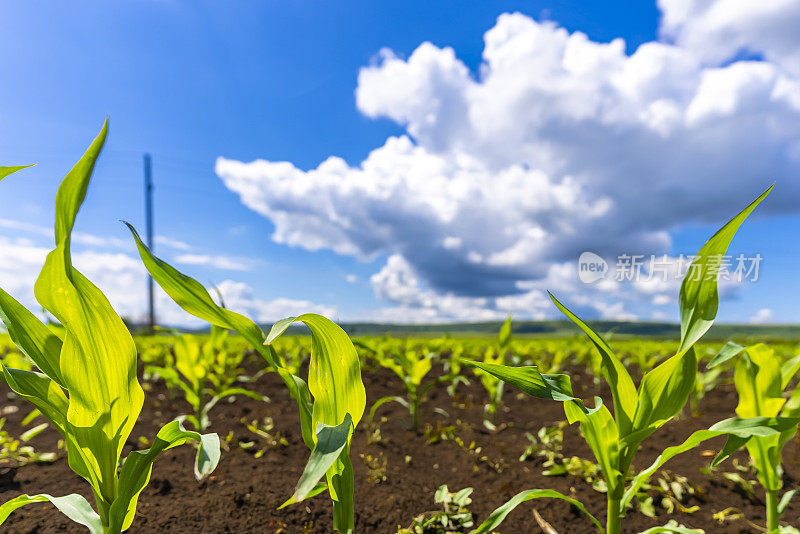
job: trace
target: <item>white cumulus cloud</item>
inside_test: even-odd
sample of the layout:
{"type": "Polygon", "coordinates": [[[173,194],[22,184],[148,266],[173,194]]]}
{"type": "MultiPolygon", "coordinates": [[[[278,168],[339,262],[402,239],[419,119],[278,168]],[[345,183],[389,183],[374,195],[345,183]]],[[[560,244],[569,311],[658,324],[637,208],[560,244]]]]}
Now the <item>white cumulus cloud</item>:
{"type": "Polygon", "coordinates": [[[622,290],[609,283],[588,289],[567,273],[582,250],[595,250],[605,257],[626,253],[669,254],[670,232],[685,223],[722,223],[774,181],[779,192],[759,209],[764,213],[796,212],[800,201],[800,72],[792,67],[800,40],[780,16],[794,21],[798,3],[781,0],[756,8],[742,0],[663,0],[662,40],[643,44],[629,56],[621,39],[599,44],[580,32],[571,33],[552,22],[540,22],[521,14],[503,14],[485,35],[482,62],[476,73],[469,70],[453,49],[424,42],[408,57],[383,49],[374,63],[361,69],[355,94],[358,109],[368,117],[387,117],[404,127],[407,134],[390,138],[355,166],[334,155],[308,171],[282,160],[243,162],[219,157],[215,172],[245,205],[273,221],[274,241],[311,250],[326,249],[365,260],[386,257],[386,264],[371,280],[377,296],[395,305],[391,316],[481,319],[498,317],[514,306],[526,306],[528,315],[540,315],[548,305],[544,289],[559,288],[601,316],[631,319],[634,302],[662,305],[675,295],[676,284],[640,285],[622,290]],[[733,61],[744,48],[763,55],[764,61],[733,61]],[[695,19],[706,20],[713,31],[707,41],[695,19]]]}

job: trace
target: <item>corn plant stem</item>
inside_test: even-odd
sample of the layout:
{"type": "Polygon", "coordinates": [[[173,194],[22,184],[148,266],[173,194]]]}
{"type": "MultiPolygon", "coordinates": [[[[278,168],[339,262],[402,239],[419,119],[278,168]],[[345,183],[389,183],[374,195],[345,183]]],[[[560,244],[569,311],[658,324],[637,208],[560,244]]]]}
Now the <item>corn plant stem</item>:
{"type": "Polygon", "coordinates": [[[411,396],[411,405],[412,425],[412,429],[414,432],[418,432],[419,423],[419,419],[418,415],[420,400],[416,393],[411,396]]]}
{"type": "Polygon", "coordinates": [[[620,514],[621,506],[621,498],[615,498],[609,495],[607,499],[607,521],[606,534],[620,534],[621,530],[621,518],[620,514]]]}
{"type": "Polygon", "coordinates": [[[778,494],[777,490],[766,490],[766,504],[767,526],[767,530],[768,534],[777,534],[779,531],[779,522],[780,516],[778,510],[778,494]]]}

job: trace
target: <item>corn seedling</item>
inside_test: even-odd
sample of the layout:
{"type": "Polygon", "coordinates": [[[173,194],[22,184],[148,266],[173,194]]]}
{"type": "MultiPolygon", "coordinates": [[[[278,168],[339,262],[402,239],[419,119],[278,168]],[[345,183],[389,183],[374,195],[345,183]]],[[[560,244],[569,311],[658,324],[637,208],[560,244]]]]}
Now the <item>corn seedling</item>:
{"type": "Polygon", "coordinates": [[[351,340],[341,328],[327,318],[314,314],[306,314],[277,321],[266,336],[254,321],[216,304],[205,287],[194,279],[180,272],[154,255],[142,242],[134,228],[128,224],[142,259],[150,275],[184,311],[220,328],[237,332],[251,346],[280,377],[300,409],[302,438],[312,453],[293,494],[281,507],[287,506],[327,491],[333,502],[333,526],[335,530],[348,533],[354,531],[354,476],[349,454],[352,435],[365,410],[366,395],[361,376],[359,357],[351,340]],[[311,352],[307,382],[283,366],[273,344],[293,322],[303,322],[311,332],[311,352]]]}
{"type": "Polygon", "coordinates": [[[539,429],[536,436],[526,432],[525,435],[529,443],[518,461],[523,462],[535,456],[542,457],[545,459],[545,466],[554,465],[557,458],[564,457],[561,453],[563,446],[563,429],[568,425],[564,420],[556,425],[550,426],[544,426],[539,429]]]}
{"type": "MultiPolygon", "coordinates": [[[[17,496],[0,506],[0,525],[16,509],[32,503],[49,501],[72,520],[87,527],[92,534],[116,534],[130,527],[135,517],[138,496],[149,481],[154,459],[163,451],[191,440],[201,442],[194,469],[200,479],[213,471],[219,458],[220,444],[216,434],[202,435],[184,430],[179,421],[172,421],[160,429],[150,449],[131,452],[120,464],[122,450],[141,411],[144,395],[136,374],[136,348],[128,329],[98,288],[72,266],[70,250],[71,235],[77,213],[84,199],[93,169],[106,138],[107,121],[97,138],[61,183],[56,196],[55,249],[49,253],[35,286],[35,295],[40,304],[61,323],[63,330],[51,329],[4,291],[0,290],[0,317],[14,342],[35,364],[39,371],[18,370],[3,365],[2,378],[12,390],[32,403],[61,435],[66,443],[69,467],[88,482],[93,490],[97,511],[78,493],[56,498],[47,494],[17,496]]],[[[11,173],[0,168],[0,178],[11,173]]]]}
{"type": "Polygon", "coordinates": [[[669,514],[678,511],[685,514],[690,514],[699,510],[699,506],[685,506],[686,501],[692,496],[701,499],[705,498],[702,490],[692,485],[686,477],[664,470],[656,477],[654,482],[643,484],[639,492],[635,495],[633,500],[640,512],[649,517],[656,517],[654,498],[647,493],[649,491],[656,492],[661,507],[669,514]]]}
{"type": "MultiPolygon", "coordinates": [[[[484,419],[483,423],[486,428],[492,431],[497,430],[497,422],[498,412],[502,404],[502,398],[504,387],[504,382],[494,375],[479,368],[473,370],[480,380],[487,392],[489,397],[489,403],[484,406],[484,419]]],[[[509,316],[500,328],[496,346],[487,348],[484,353],[483,362],[490,365],[501,365],[505,363],[505,351],[511,339],[511,316],[509,316]]]]}
{"type": "Polygon", "coordinates": [[[19,439],[13,437],[3,428],[6,422],[5,418],[0,418],[0,467],[18,467],[36,462],[53,462],[57,457],[56,453],[50,452],[36,452],[32,446],[24,444],[44,429],[48,427],[46,423],[38,425],[22,434],[19,439]]]}
{"type": "Polygon", "coordinates": [[[449,357],[443,360],[443,368],[445,375],[443,380],[448,383],[446,390],[450,398],[455,397],[457,388],[460,384],[469,385],[469,381],[462,373],[462,367],[461,362],[464,352],[464,344],[454,341],[450,336],[446,336],[442,341],[443,345],[440,350],[449,352],[449,357]]]}
{"type": "Polygon", "coordinates": [[[442,510],[427,512],[415,517],[410,526],[406,528],[399,528],[396,534],[437,534],[460,533],[473,526],[473,515],[468,508],[472,501],[470,496],[474,488],[465,488],[455,493],[451,493],[446,485],[442,485],[437,490],[434,497],[435,503],[442,505],[442,510]]]}
{"type": "Polygon", "coordinates": [[[633,477],[627,486],[632,461],[642,441],[663,426],[681,411],[695,382],[697,362],[694,346],[711,326],[718,308],[717,271],[713,269],[715,259],[724,255],[739,226],[768,194],[767,190],[724,226],[703,246],[695,257],[681,286],[679,301],[681,321],[681,340],[677,353],[645,374],[638,389],[620,359],[602,337],[551,295],[554,304],[588,336],[601,356],[600,372],[610,387],[613,399],[614,414],[595,396],[593,408],[573,395],[569,376],[556,374],[542,375],[536,366],[514,367],[475,362],[471,363],[530,395],[563,402],[569,423],[579,422],[582,434],[592,450],[607,485],[607,515],[605,528],[575,500],[552,490],[528,490],[517,495],[490,515],[473,533],[485,533],[498,525],[511,510],[524,501],[545,497],[567,500],[589,516],[601,532],[620,534],[621,521],[626,508],[644,483],[669,459],[715,436],[728,435],[728,441],[715,459],[717,463],[745,444],[754,435],[775,436],[794,427],[799,419],[760,417],[722,420],[709,429],[695,432],[682,444],[665,449],[653,464],[633,477]]]}
{"type": "Polygon", "coordinates": [[[411,428],[416,433],[419,428],[419,408],[428,390],[439,382],[438,378],[423,386],[422,382],[432,367],[432,355],[427,351],[414,348],[404,348],[403,350],[393,351],[388,354],[381,350],[375,353],[375,357],[380,366],[391,370],[400,378],[406,391],[407,399],[397,396],[389,396],[378,399],[369,410],[368,422],[372,422],[376,412],[379,407],[389,402],[396,402],[408,410],[412,419],[411,428]]]}
{"type": "Polygon", "coordinates": [[[221,400],[238,395],[246,396],[258,400],[268,400],[264,396],[240,387],[236,387],[237,377],[245,372],[240,366],[244,355],[242,352],[232,352],[225,347],[228,333],[225,329],[212,325],[210,335],[207,340],[201,341],[199,336],[184,335],[176,339],[173,349],[175,355],[167,359],[165,366],[147,366],[147,374],[156,375],[164,379],[170,389],[179,388],[183,391],[186,400],[193,408],[192,414],[186,416],[186,420],[192,424],[197,431],[204,432],[209,426],[208,412],[221,400]]]}
{"type": "MultiPolygon", "coordinates": [[[[737,358],[734,375],[734,383],[740,399],[735,412],[740,417],[768,417],[795,418],[800,416],[800,387],[795,387],[784,396],[784,391],[800,369],[800,356],[784,361],[777,357],[772,349],[763,344],[744,347],[729,342],[709,364],[712,369],[733,358],[737,358]]],[[[771,534],[781,532],[780,517],[797,489],[788,491],[779,500],[779,493],[783,485],[782,477],[783,473],[781,453],[785,445],[797,432],[797,427],[793,426],[776,435],[758,436],[751,439],[745,445],[755,467],[758,479],[766,492],[767,532],[771,534]]]]}

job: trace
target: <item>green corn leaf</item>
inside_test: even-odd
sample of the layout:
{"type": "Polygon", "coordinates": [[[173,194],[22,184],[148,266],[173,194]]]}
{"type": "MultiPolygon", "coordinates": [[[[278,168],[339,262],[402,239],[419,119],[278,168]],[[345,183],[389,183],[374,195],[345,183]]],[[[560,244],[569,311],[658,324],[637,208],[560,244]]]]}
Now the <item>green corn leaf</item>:
{"type": "Polygon", "coordinates": [[[205,287],[194,279],[182,273],[154,255],[141,240],[138,234],[132,225],[125,223],[131,232],[136,244],[142,260],[151,276],[177,304],[187,312],[218,327],[235,331],[242,335],[277,372],[289,390],[290,395],[297,403],[300,410],[302,435],[305,443],[311,448],[314,442],[314,437],[311,407],[311,395],[305,381],[280,366],[273,349],[264,346],[264,334],[255,322],[239,314],[217,305],[211,297],[205,287]]]}
{"type": "Polygon", "coordinates": [[[781,388],[782,390],[786,388],[791,380],[796,374],[800,369],[800,354],[783,363],[781,369],[781,373],[782,377],[781,384],[781,388]]]}
{"type": "Polygon", "coordinates": [[[679,352],[685,352],[698,341],[711,326],[716,315],[718,306],[717,273],[713,272],[716,258],[724,255],[738,228],[756,207],[771,192],[771,186],[718,231],[704,244],[693,261],[682,284],[679,299],[681,314],[681,346],[679,352]]]}
{"type": "Polygon", "coordinates": [[[308,388],[314,400],[313,409],[313,422],[314,428],[321,422],[330,425],[339,425],[347,413],[353,418],[353,425],[357,426],[364,412],[366,404],[366,394],[361,378],[360,361],[356,350],[347,334],[336,324],[323,316],[315,314],[305,314],[297,317],[291,317],[275,323],[268,335],[265,344],[272,344],[293,322],[302,322],[310,329],[312,341],[312,346],[308,372],[308,388]]]}
{"type": "Polygon", "coordinates": [[[763,416],[767,417],[778,416],[786,401],[783,397],[781,363],[779,359],[775,357],[774,351],[763,344],[757,344],[747,348],[743,356],[737,362],[734,374],[734,381],[739,398],[739,402],[736,409],[736,414],[742,418],[763,416]]]}
{"type": "Polygon", "coordinates": [[[70,397],[67,419],[67,431],[75,442],[67,441],[70,466],[77,465],[78,458],[89,470],[87,479],[102,497],[101,503],[111,502],[114,497],[119,456],[142,407],[144,394],[136,376],[137,351],[129,331],[101,291],[72,266],[70,250],[71,234],[78,211],[85,196],[94,166],[106,139],[108,124],[107,119],[100,133],[83,156],[63,180],[56,195],[55,249],[49,253],[35,286],[36,299],[62,324],[66,331],[60,358],[61,377],[70,397]]]}
{"type": "Polygon", "coordinates": [[[598,334],[560,302],[548,291],[551,299],[559,310],[563,313],[585,333],[593,343],[601,355],[602,361],[601,372],[611,388],[614,404],[615,415],[621,436],[627,435],[630,431],[637,406],[637,389],[628,371],[607,343],[598,334]]]}
{"type": "Polygon", "coordinates": [[[4,324],[11,338],[21,351],[33,361],[41,371],[53,380],[60,386],[64,387],[59,364],[62,341],[55,333],[6,292],[0,289],[0,319],[4,324]]]}
{"type": "Polygon", "coordinates": [[[633,479],[625,492],[622,502],[623,509],[628,505],[642,486],[658,469],[675,456],[692,449],[704,441],[722,435],[729,435],[728,441],[715,459],[712,465],[716,465],[745,444],[750,438],[773,436],[797,426],[800,418],[755,417],[745,419],[735,418],[727,419],[712,425],[709,429],[697,431],[690,435],[682,444],[667,448],[662,453],[649,467],[639,472],[633,479]]]}
{"type": "Polygon", "coordinates": [[[46,429],[51,426],[47,423],[42,423],[20,434],[20,441],[28,441],[34,438],[46,429]]]}
{"type": "Polygon", "coordinates": [[[111,533],[126,530],[131,524],[134,518],[139,495],[149,481],[154,460],[164,451],[183,444],[189,440],[199,442],[200,446],[195,460],[195,477],[200,481],[216,468],[220,458],[220,441],[216,434],[202,434],[185,430],[177,419],[165,425],[158,433],[150,449],[131,452],[124,462],[120,471],[118,495],[111,505],[109,516],[111,533]]]}
{"type": "Polygon", "coordinates": [[[150,274],[163,290],[183,309],[190,314],[222,328],[236,331],[252,344],[271,365],[275,365],[269,352],[263,349],[264,336],[257,324],[246,317],[216,304],[205,287],[194,279],[182,273],[154,255],[142,241],[134,227],[129,223],[125,222],[135,241],[141,258],[150,274]]]}
{"type": "Polygon", "coordinates": [[[62,436],[66,435],[67,415],[69,401],[63,389],[50,378],[42,373],[12,369],[2,366],[2,374],[3,380],[13,391],[33,404],[53,425],[62,436]]]}
{"type": "Polygon", "coordinates": [[[572,391],[569,376],[562,374],[541,374],[536,366],[527,366],[515,367],[476,361],[465,359],[460,360],[466,365],[477,367],[514,387],[534,397],[559,401],[575,400],[572,391]]]}
{"type": "Polygon", "coordinates": [[[240,395],[262,402],[266,401],[267,397],[263,395],[253,391],[243,388],[234,387],[225,389],[214,396],[219,400],[227,397],[240,395]]]}
{"type": "Polygon", "coordinates": [[[432,368],[432,362],[430,358],[424,357],[415,361],[414,361],[410,369],[409,378],[413,384],[419,386],[424,378],[432,368]]]}
{"type": "MultiPolygon", "coordinates": [[[[686,352],[673,356],[644,375],[640,388],[636,414],[634,418],[632,434],[636,434],[642,440],[675,416],[684,406],[689,394],[694,387],[697,369],[697,361],[694,349],[690,347],[686,352]]],[[[631,447],[635,447],[638,443],[631,443],[631,447]]]]}
{"type": "Polygon", "coordinates": [[[613,496],[619,497],[624,489],[624,482],[623,475],[619,469],[620,458],[619,437],[617,426],[609,410],[604,406],[600,397],[595,397],[595,408],[587,409],[581,401],[569,401],[564,404],[565,413],[569,423],[580,422],[581,431],[592,451],[605,478],[609,494],[613,496]]]}
{"type": "Polygon", "coordinates": [[[0,505],[0,524],[1,526],[13,511],[23,506],[34,503],[51,502],[60,511],[72,520],[88,528],[90,534],[103,534],[103,529],[100,517],[92,508],[85,498],[77,494],[72,494],[60,497],[56,497],[46,494],[32,495],[21,495],[0,505]]]}
{"type": "Polygon", "coordinates": [[[501,326],[498,337],[498,344],[501,350],[507,346],[511,339],[511,328],[512,318],[509,314],[509,316],[504,322],[501,326]]]}
{"type": "Polygon", "coordinates": [[[291,498],[282,504],[280,508],[299,502],[305,499],[317,488],[320,481],[339,458],[347,446],[353,427],[352,417],[347,413],[341,424],[334,426],[330,426],[323,423],[319,423],[316,436],[316,443],[301,477],[291,498]]]}
{"type": "Polygon", "coordinates": [[[69,454],[69,465],[77,474],[91,482],[94,472],[91,468],[92,462],[92,456],[90,452],[82,449],[68,429],[67,415],[69,406],[69,401],[63,389],[51,379],[42,373],[10,369],[3,365],[2,374],[3,380],[13,391],[33,404],[50,422],[65,440],[69,454]]]}
{"type": "Polygon", "coordinates": [[[677,414],[681,410],[694,386],[697,369],[697,361],[693,346],[711,326],[716,315],[718,306],[718,291],[717,286],[718,266],[738,228],[755,208],[769,193],[771,187],[727,223],[701,247],[682,282],[679,299],[681,314],[681,344],[678,353],[644,375],[639,391],[637,407],[631,431],[644,438],[677,414]]]}
{"type": "Polygon", "coordinates": [[[6,177],[20,170],[33,166],[34,164],[29,165],[19,166],[0,166],[0,181],[6,177]]]}
{"type": "Polygon", "coordinates": [[[398,396],[387,396],[379,399],[375,401],[370,409],[368,416],[368,422],[372,422],[374,418],[376,412],[379,407],[389,402],[395,402],[399,404],[408,410],[412,409],[410,403],[403,398],[398,396]]]}
{"type": "Polygon", "coordinates": [[[794,498],[795,493],[799,490],[796,489],[785,492],[780,501],[777,510],[779,515],[783,514],[792,498],[794,498]]]}
{"type": "MultiPolygon", "coordinates": [[[[737,362],[734,373],[734,383],[740,399],[735,412],[740,417],[769,417],[784,415],[784,407],[787,403],[783,396],[783,367],[779,359],[775,357],[774,351],[763,344],[757,344],[746,348],[737,362]]],[[[755,465],[759,480],[766,489],[776,491],[782,487],[782,478],[780,474],[781,451],[786,441],[796,433],[796,428],[792,428],[781,434],[754,438],[747,443],[747,449],[755,465]]],[[[790,404],[788,412],[792,412],[790,404]]]]}
{"type": "Polygon", "coordinates": [[[519,504],[533,499],[546,498],[551,498],[560,499],[568,502],[574,506],[590,518],[597,527],[600,532],[605,532],[600,522],[586,510],[583,504],[576,500],[556,491],[543,489],[533,489],[524,491],[517,494],[504,504],[492,512],[486,520],[468,534],[487,534],[500,525],[507,515],[516,508],[519,504]]]}
{"type": "Polygon", "coordinates": [[[715,357],[708,363],[707,368],[710,369],[718,366],[739,355],[745,348],[733,342],[728,341],[715,357]]]}

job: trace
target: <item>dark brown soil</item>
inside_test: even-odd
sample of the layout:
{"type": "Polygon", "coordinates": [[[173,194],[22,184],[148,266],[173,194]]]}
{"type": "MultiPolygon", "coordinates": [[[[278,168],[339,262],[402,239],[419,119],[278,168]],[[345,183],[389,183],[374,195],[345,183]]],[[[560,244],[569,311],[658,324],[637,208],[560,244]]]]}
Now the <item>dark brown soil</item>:
{"type": "MultiPolygon", "coordinates": [[[[356,481],[356,533],[394,533],[399,525],[407,526],[415,515],[434,509],[433,493],[440,484],[447,484],[452,491],[469,486],[474,487],[472,508],[478,523],[517,491],[534,488],[549,488],[573,495],[604,523],[605,496],[577,477],[543,477],[540,458],[521,463],[518,459],[528,442],[524,434],[565,419],[560,403],[523,397],[508,387],[500,419],[505,428],[492,434],[481,426],[485,393],[477,380],[469,386],[460,386],[456,401],[447,395],[444,385],[433,387],[423,408],[422,424],[453,426],[464,447],[452,439],[429,444],[426,435],[405,429],[406,412],[397,404],[387,404],[378,411],[387,419],[380,427],[381,442],[368,444],[368,430],[363,420],[353,440],[352,452],[356,481]],[[385,480],[376,482],[362,455],[386,461],[385,480]],[[472,441],[482,450],[478,455],[467,451],[472,441]],[[445,410],[449,416],[434,412],[433,408],[445,410]]],[[[232,403],[222,403],[211,412],[212,429],[223,437],[232,432],[234,439],[211,479],[198,484],[192,476],[193,448],[185,446],[165,452],[156,462],[150,484],[141,495],[132,533],[326,533],[331,532],[331,504],[326,494],[279,511],[278,506],[290,495],[307,460],[308,450],[300,439],[298,410],[278,378],[267,374],[254,387],[271,398],[269,404],[240,397],[232,403]],[[260,458],[236,445],[239,439],[265,447],[266,443],[248,431],[241,419],[259,419],[270,416],[289,446],[270,448],[260,458]]],[[[708,450],[722,446],[718,439],[675,458],[664,467],[687,478],[702,491],[703,498],[692,497],[685,506],[700,505],[697,513],[669,515],[657,506],[658,517],[652,520],[631,509],[623,523],[623,532],[633,533],[674,520],[709,533],[759,532],[753,524],[764,524],[763,493],[751,499],[719,475],[707,476],[699,471],[709,463],[708,450]],[[742,511],[747,518],[718,523],[711,515],[731,506],[742,511]]],[[[32,465],[0,473],[0,503],[23,493],[82,494],[92,501],[88,484],[70,471],[63,453],[54,464],[32,465]]],[[[708,394],[701,404],[702,417],[683,418],[666,426],[643,444],[634,467],[645,467],[667,446],[677,444],[691,432],[731,416],[737,397],[731,386],[722,386],[708,394]]],[[[560,534],[594,532],[592,523],[564,501],[540,500],[521,504],[497,530],[503,533],[541,532],[532,517],[534,507],[560,534]]],[[[2,528],[3,532],[44,534],[85,531],[47,504],[36,504],[15,511],[2,528]]],[[[146,393],[145,405],[128,446],[135,447],[140,436],[152,438],[159,427],[189,408],[182,399],[171,399],[164,385],[157,382],[146,393]]],[[[369,407],[377,398],[402,392],[398,379],[389,372],[364,370],[369,407]]],[[[800,478],[800,447],[794,439],[785,447],[786,488],[794,488],[800,478]]],[[[593,458],[574,426],[564,430],[564,454],[593,458]]],[[[574,389],[586,398],[597,393],[607,399],[607,391],[598,390],[591,378],[577,369],[573,375],[574,389]]],[[[12,397],[2,404],[19,406],[19,411],[8,416],[7,430],[18,436],[21,431],[19,423],[31,406],[12,397]]],[[[32,442],[41,451],[55,450],[59,435],[50,428],[32,442]]],[[[800,505],[791,503],[783,519],[797,527],[800,505]]],[[[8,389],[0,387],[0,398],[7,399],[8,389]]],[[[729,459],[724,468],[732,471],[729,459]]]]}

